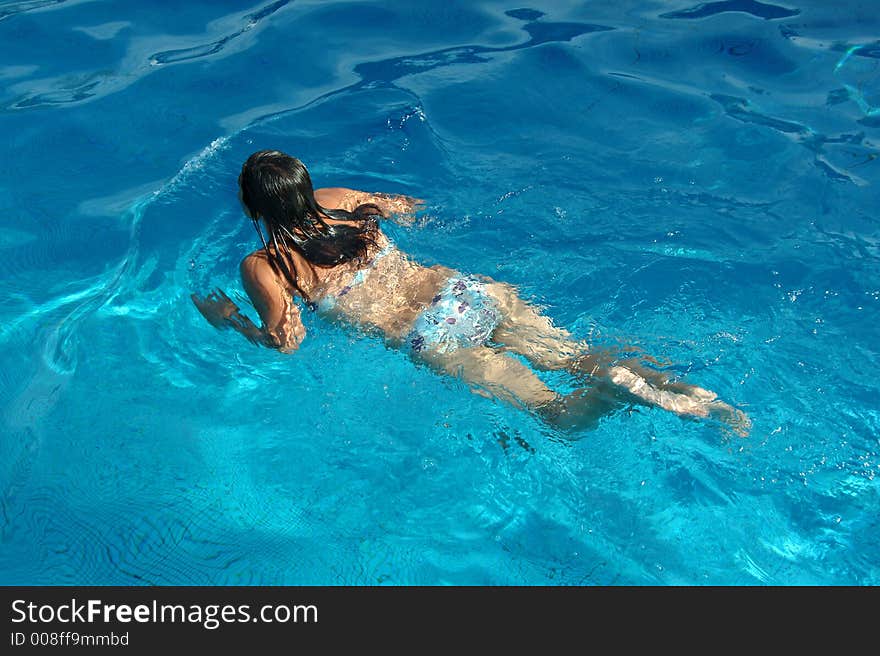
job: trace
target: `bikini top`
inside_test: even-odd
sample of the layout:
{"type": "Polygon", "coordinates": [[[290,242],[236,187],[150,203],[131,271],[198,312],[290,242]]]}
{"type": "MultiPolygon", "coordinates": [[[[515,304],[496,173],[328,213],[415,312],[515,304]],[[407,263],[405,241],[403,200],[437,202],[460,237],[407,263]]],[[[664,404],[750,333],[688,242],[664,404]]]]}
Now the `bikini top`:
{"type": "Polygon", "coordinates": [[[342,297],[349,293],[352,289],[362,284],[365,280],[369,273],[378,263],[382,259],[392,251],[395,247],[394,243],[388,238],[388,244],[372,257],[369,263],[364,267],[357,270],[351,280],[336,295],[328,293],[321,297],[317,302],[313,304],[315,309],[322,311],[328,311],[335,307],[337,303],[337,299],[342,297]]]}

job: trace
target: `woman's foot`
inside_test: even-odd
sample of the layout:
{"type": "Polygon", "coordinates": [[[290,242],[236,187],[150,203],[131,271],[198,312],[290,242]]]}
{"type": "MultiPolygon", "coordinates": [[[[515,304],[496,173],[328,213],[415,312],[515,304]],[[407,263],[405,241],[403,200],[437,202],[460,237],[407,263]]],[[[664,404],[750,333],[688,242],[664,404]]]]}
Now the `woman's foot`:
{"type": "Polygon", "coordinates": [[[573,432],[595,428],[601,418],[615,410],[618,406],[618,402],[613,393],[600,384],[593,387],[579,389],[566,395],[561,395],[552,401],[537,408],[538,415],[547,423],[557,429],[566,432],[573,432]]]}
{"type": "Polygon", "coordinates": [[[709,417],[725,424],[731,428],[735,433],[741,437],[748,437],[752,424],[751,420],[746,413],[730,405],[719,400],[715,400],[708,403],[709,417]]]}
{"type": "Polygon", "coordinates": [[[652,385],[641,376],[625,367],[615,366],[608,371],[610,380],[646,404],[659,407],[684,417],[710,418],[728,425],[734,432],[743,437],[747,436],[751,427],[751,421],[745,413],[724,402],[717,399],[717,395],[709,390],[684,383],[668,383],[661,390],[652,385]]]}
{"type": "Polygon", "coordinates": [[[656,406],[680,415],[686,415],[702,417],[708,416],[709,412],[705,407],[706,402],[699,397],[669,389],[662,389],[650,384],[646,379],[628,368],[621,366],[612,366],[608,372],[609,378],[616,385],[626,390],[636,398],[650,405],[656,406]]]}

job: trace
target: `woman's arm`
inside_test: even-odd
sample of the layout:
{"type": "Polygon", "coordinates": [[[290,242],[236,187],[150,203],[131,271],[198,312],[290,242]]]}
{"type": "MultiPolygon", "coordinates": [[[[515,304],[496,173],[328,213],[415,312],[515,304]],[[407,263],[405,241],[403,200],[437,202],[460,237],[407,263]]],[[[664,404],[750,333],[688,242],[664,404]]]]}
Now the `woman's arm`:
{"type": "Polygon", "coordinates": [[[240,268],[243,285],[262,321],[262,331],[266,336],[266,345],[288,353],[297,349],[305,337],[306,332],[302,322],[299,308],[295,304],[292,296],[285,288],[276,272],[265,257],[253,254],[242,260],[240,268]]]}
{"type": "Polygon", "coordinates": [[[191,294],[191,298],[199,311],[215,328],[222,330],[231,328],[241,333],[251,342],[260,345],[267,345],[267,334],[255,325],[246,315],[242,315],[237,305],[220,289],[216,289],[203,298],[196,294],[191,294]]]}
{"type": "Polygon", "coordinates": [[[415,219],[415,213],[421,210],[424,205],[424,201],[410,196],[375,192],[367,192],[343,188],[320,189],[316,193],[326,194],[328,201],[333,200],[333,205],[352,212],[357,206],[368,203],[375,204],[386,218],[402,225],[411,225],[415,219]]]}
{"type": "Polygon", "coordinates": [[[241,273],[244,287],[260,316],[263,326],[257,327],[246,315],[242,315],[237,305],[221,290],[216,290],[203,299],[193,293],[192,300],[205,318],[218,329],[233,329],[245,336],[252,343],[289,353],[297,349],[306,335],[299,310],[288,293],[283,289],[270,265],[262,258],[252,255],[242,260],[241,273]]]}
{"type": "Polygon", "coordinates": [[[356,192],[363,194],[358,204],[365,203],[372,203],[378,206],[386,218],[392,219],[400,223],[408,225],[412,224],[415,219],[415,213],[424,208],[424,201],[413,197],[402,195],[380,193],[356,192]]]}

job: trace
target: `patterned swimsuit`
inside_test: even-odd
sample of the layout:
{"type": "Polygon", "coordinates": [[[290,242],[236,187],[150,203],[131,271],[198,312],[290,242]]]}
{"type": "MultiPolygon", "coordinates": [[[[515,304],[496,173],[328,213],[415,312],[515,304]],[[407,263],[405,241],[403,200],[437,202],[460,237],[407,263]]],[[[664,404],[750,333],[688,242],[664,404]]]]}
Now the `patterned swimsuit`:
{"type": "MultiPolygon", "coordinates": [[[[488,293],[485,283],[470,274],[450,277],[432,300],[416,318],[404,341],[412,353],[431,352],[449,353],[460,348],[476,347],[486,343],[502,318],[497,301],[488,293]]],[[[394,249],[394,243],[390,241],[373,259],[369,265],[357,271],[351,281],[336,295],[326,294],[316,303],[316,309],[326,312],[335,308],[338,299],[363,282],[378,262],[394,249]]]]}
{"type": "Polygon", "coordinates": [[[426,350],[447,353],[461,348],[476,347],[486,343],[497,326],[501,316],[497,302],[487,291],[485,283],[470,275],[451,277],[431,302],[417,317],[406,339],[410,349],[416,353],[426,350]]]}

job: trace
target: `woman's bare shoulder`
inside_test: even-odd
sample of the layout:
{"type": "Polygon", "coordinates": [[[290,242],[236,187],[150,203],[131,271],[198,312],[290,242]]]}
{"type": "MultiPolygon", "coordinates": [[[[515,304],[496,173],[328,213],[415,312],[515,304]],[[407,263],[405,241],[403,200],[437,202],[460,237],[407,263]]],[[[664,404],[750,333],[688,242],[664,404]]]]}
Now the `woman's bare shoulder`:
{"type": "Polygon", "coordinates": [[[276,278],[277,274],[266,253],[262,248],[251,253],[243,258],[240,264],[240,272],[242,279],[246,284],[260,283],[264,284],[276,278]]]}
{"type": "Polygon", "coordinates": [[[258,250],[243,258],[240,265],[240,274],[244,289],[264,322],[270,325],[276,325],[270,319],[276,315],[285,304],[284,294],[283,290],[289,286],[280,278],[264,250],[258,250]]]}
{"type": "Polygon", "coordinates": [[[264,249],[260,248],[252,252],[244,257],[241,262],[242,268],[246,267],[249,269],[257,269],[266,266],[271,268],[267,254],[264,249]]]}

